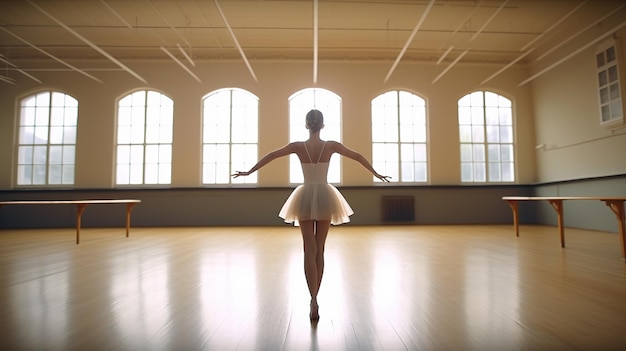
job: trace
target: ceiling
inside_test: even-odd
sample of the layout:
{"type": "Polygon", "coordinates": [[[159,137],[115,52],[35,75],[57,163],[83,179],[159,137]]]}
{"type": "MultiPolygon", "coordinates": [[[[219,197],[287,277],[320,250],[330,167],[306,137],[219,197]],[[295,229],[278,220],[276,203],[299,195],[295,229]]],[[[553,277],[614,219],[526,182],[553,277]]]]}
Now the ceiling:
{"type": "Polygon", "coordinates": [[[133,60],[172,60],[188,68],[203,60],[302,60],[378,60],[393,62],[411,61],[453,64],[459,62],[495,63],[500,65],[529,63],[550,53],[554,48],[588,32],[602,32],[626,23],[626,0],[466,0],[138,0],[0,0],[0,59],[3,70],[30,70],[59,67],[85,68],[96,64],[102,67],[116,67],[133,60]]]}

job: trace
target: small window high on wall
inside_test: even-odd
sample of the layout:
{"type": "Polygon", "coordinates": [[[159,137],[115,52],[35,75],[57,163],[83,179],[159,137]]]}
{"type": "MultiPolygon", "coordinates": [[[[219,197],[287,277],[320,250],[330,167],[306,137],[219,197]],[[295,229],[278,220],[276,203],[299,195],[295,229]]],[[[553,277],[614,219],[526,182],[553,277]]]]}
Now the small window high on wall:
{"type": "MultiPolygon", "coordinates": [[[[426,103],[424,99],[412,93],[404,91],[390,91],[379,96],[372,100],[372,158],[374,168],[383,174],[391,176],[391,182],[424,182],[428,181],[427,157],[426,103]]],[[[373,177],[374,181],[380,182],[379,178],[373,177]]]]}
{"type": "Polygon", "coordinates": [[[227,88],[210,93],[203,99],[203,169],[202,180],[203,184],[257,183],[257,176],[256,172],[247,177],[232,178],[231,174],[238,170],[248,170],[257,162],[258,154],[258,97],[242,89],[227,88]]]}
{"type": "Polygon", "coordinates": [[[515,182],[514,169],[514,150],[512,110],[511,100],[492,92],[486,91],[477,91],[464,96],[458,102],[458,112],[460,143],[461,169],[461,182],[515,182]]]}
{"type": "Polygon", "coordinates": [[[623,99],[621,91],[621,82],[619,62],[620,48],[615,40],[611,39],[598,46],[596,53],[596,65],[600,111],[600,125],[607,127],[621,126],[623,123],[623,99]]]}
{"type": "Polygon", "coordinates": [[[173,101],[167,96],[156,91],[140,90],[127,95],[118,101],[118,109],[116,171],[116,185],[162,185],[171,183],[173,123],[173,101]]]}
{"type": "MultiPolygon", "coordinates": [[[[309,136],[305,121],[306,115],[311,109],[316,109],[322,112],[324,119],[324,127],[319,134],[323,140],[329,140],[341,142],[341,98],[333,92],[327,90],[316,88],[312,88],[302,90],[296,93],[289,98],[289,142],[302,141],[308,140],[309,136]]],[[[301,183],[304,179],[299,159],[294,153],[290,157],[290,183],[301,183]]],[[[329,163],[328,178],[328,183],[339,183],[341,179],[340,174],[340,156],[335,154],[331,158],[329,163]]]]}
{"type": "Polygon", "coordinates": [[[18,186],[65,186],[74,184],[76,139],[77,133],[78,101],[72,97],[61,92],[47,91],[28,96],[21,100],[20,105],[19,140],[17,163],[17,174],[16,181],[18,186]]]}

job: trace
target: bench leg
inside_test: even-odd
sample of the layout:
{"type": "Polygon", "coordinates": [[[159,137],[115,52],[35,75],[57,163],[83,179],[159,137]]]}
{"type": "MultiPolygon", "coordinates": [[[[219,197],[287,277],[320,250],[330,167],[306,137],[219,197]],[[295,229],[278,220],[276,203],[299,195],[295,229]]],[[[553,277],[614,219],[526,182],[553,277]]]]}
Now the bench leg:
{"type": "Polygon", "coordinates": [[[127,204],[126,219],[126,237],[129,237],[130,228],[130,224],[131,212],[133,208],[136,204],[134,203],[129,203],[127,204]]]}
{"type": "Polygon", "coordinates": [[[507,200],[508,203],[512,210],[513,214],[514,228],[516,236],[517,237],[519,237],[519,227],[518,208],[518,201],[512,200],[507,200]]]}
{"type": "Polygon", "coordinates": [[[624,200],[605,200],[606,205],[610,207],[610,208],[615,214],[618,220],[619,231],[621,248],[622,257],[626,262],[626,236],[625,221],[625,217],[624,200]]]}
{"type": "Polygon", "coordinates": [[[77,209],[76,228],[76,243],[78,246],[79,242],[81,225],[81,221],[82,215],[85,210],[87,206],[87,204],[77,204],[77,209]]]}
{"type": "Polygon", "coordinates": [[[558,225],[560,237],[561,247],[564,248],[565,246],[564,230],[563,219],[563,200],[549,200],[549,202],[555,210],[557,212],[558,220],[558,225]]]}

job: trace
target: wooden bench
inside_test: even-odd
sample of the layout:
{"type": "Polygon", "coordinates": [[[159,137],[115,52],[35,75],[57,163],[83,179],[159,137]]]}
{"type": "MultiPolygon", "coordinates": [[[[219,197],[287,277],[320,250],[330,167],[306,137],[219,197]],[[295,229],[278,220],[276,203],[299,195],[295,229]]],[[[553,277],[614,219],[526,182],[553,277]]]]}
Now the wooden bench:
{"type": "Polygon", "coordinates": [[[126,237],[129,237],[130,227],[130,217],[132,208],[137,204],[141,202],[141,200],[133,199],[110,199],[108,200],[54,200],[48,201],[44,200],[30,201],[31,200],[23,201],[4,201],[0,202],[0,207],[6,205],[54,205],[71,204],[77,206],[76,223],[76,244],[79,244],[81,224],[81,217],[87,206],[91,204],[126,204],[126,237]]]}
{"type": "Polygon", "coordinates": [[[503,196],[502,200],[507,201],[513,212],[514,227],[516,236],[519,237],[519,229],[518,206],[518,201],[547,201],[554,208],[557,213],[561,247],[565,247],[564,229],[563,220],[563,201],[570,200],[588,200],[603,201],[615,214],[618,220],[618,224],[621,246],[622,256],[626,262],[626,237],[625,220],[624,201],[626,201],[626,197],[581,197],[568,196],[560,197],[532,197],[510,196],[503,196]]]}

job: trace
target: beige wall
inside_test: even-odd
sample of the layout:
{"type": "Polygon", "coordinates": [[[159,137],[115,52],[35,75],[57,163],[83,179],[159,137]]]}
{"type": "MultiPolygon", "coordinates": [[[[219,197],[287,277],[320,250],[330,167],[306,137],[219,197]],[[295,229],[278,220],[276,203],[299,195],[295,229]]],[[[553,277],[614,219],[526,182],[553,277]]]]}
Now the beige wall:
{"type": "MultiPolygon", "coordinates": [[[[531,82],[534,105],[536,145],[544,145],[537,150],[537,180],[542,183],[555,181],[601,177],[626,173],[626,129],[623,125],[615,128],[607,128],[600,125],[600,121],[595,62],[596,44],[590,47],[543,74],[531,82]]],[[[621,50],[620,67],[622,74],[622,102],[626,96],[625,82],[626,61],[624,57],[625,51],[621,50]]],[[[536,65],[537,73],[549,67],[542,63],[536,65]]],[[[626,30],[621,30],[615,35],[619,38],[626,38],[626,30]]],[[[595,38],[591,35],[582,43],[591,43],[595,38]]],[[[606,31],[608,26],[599,28],[599,32],[606,31]]],[[[568,49],[574,52],[576,47],[572,46],[568,49]]],[[[579,47],[586,45],[578,43],[579,47]]]]}
{"type": "MultiPolygon", "coordinates": [[[[343,104],[343,142],[367,156],[371,156],[370,102],[375,96],[392,89],[405,89],[418,94],[427,100],[429,132],[429,149],[430,185],[460,184],[458,135],[456,103],[459,98],[473,90],[490,89],[511,98],[514,103],[517,143],[517,181],[522,184],[535,182],[535,150],[533,113],[530,86],[517,87],[517,83],[527,76],[526,68],[511,68],[483,86],[479,83],[500,67],[489,65],[457,65],[433,85],[432,80],[444,69],[446,65],[400,63],[388,83],[383,83],[392,63],[338,62],[320,62],[318,84],[312,85],[312,64],[308,62],[251,62],[259,82],[254,81],[243,62],[200,62],[192,69],[203,81],[199,83],[172,62],[131,62],[129,66],[148,81],[147,85],[125,72],[93,72],[105,82],[101,84],[74,72],[37,72],[37,76],[45,82],[42,86],[23,76],[18,76],[18,85],[1,84],[0,92],[0,189],[13,189],[13,160],[15,153],[16,105],[18,98],[42,89],[60,89],[79,99],[79,123],[76,162],[76,188],[113,188],[115,128],[115,100],[133,90],[147,88],[159,90],[173,98],[175,105],[173,172],[172,187],[195,187],[201,185],[201,100],[204,95],[216,89],[227,87],[239,87],[250,91],[260,98],[260,153],[265,153],[288,142],[288,97],[303,88],[318,87],[330,90],[341,96],[343,104]]],[[[288,164],[286,158],[269,165],[259,173],[259,186],[288,186],[288,164]]],[[[343,185],[371,185],[371,175],[347,159],[343,168],[343,185]]],[[[106,62],[94,64],[99,67],[112,65],[106,62]]]]}

